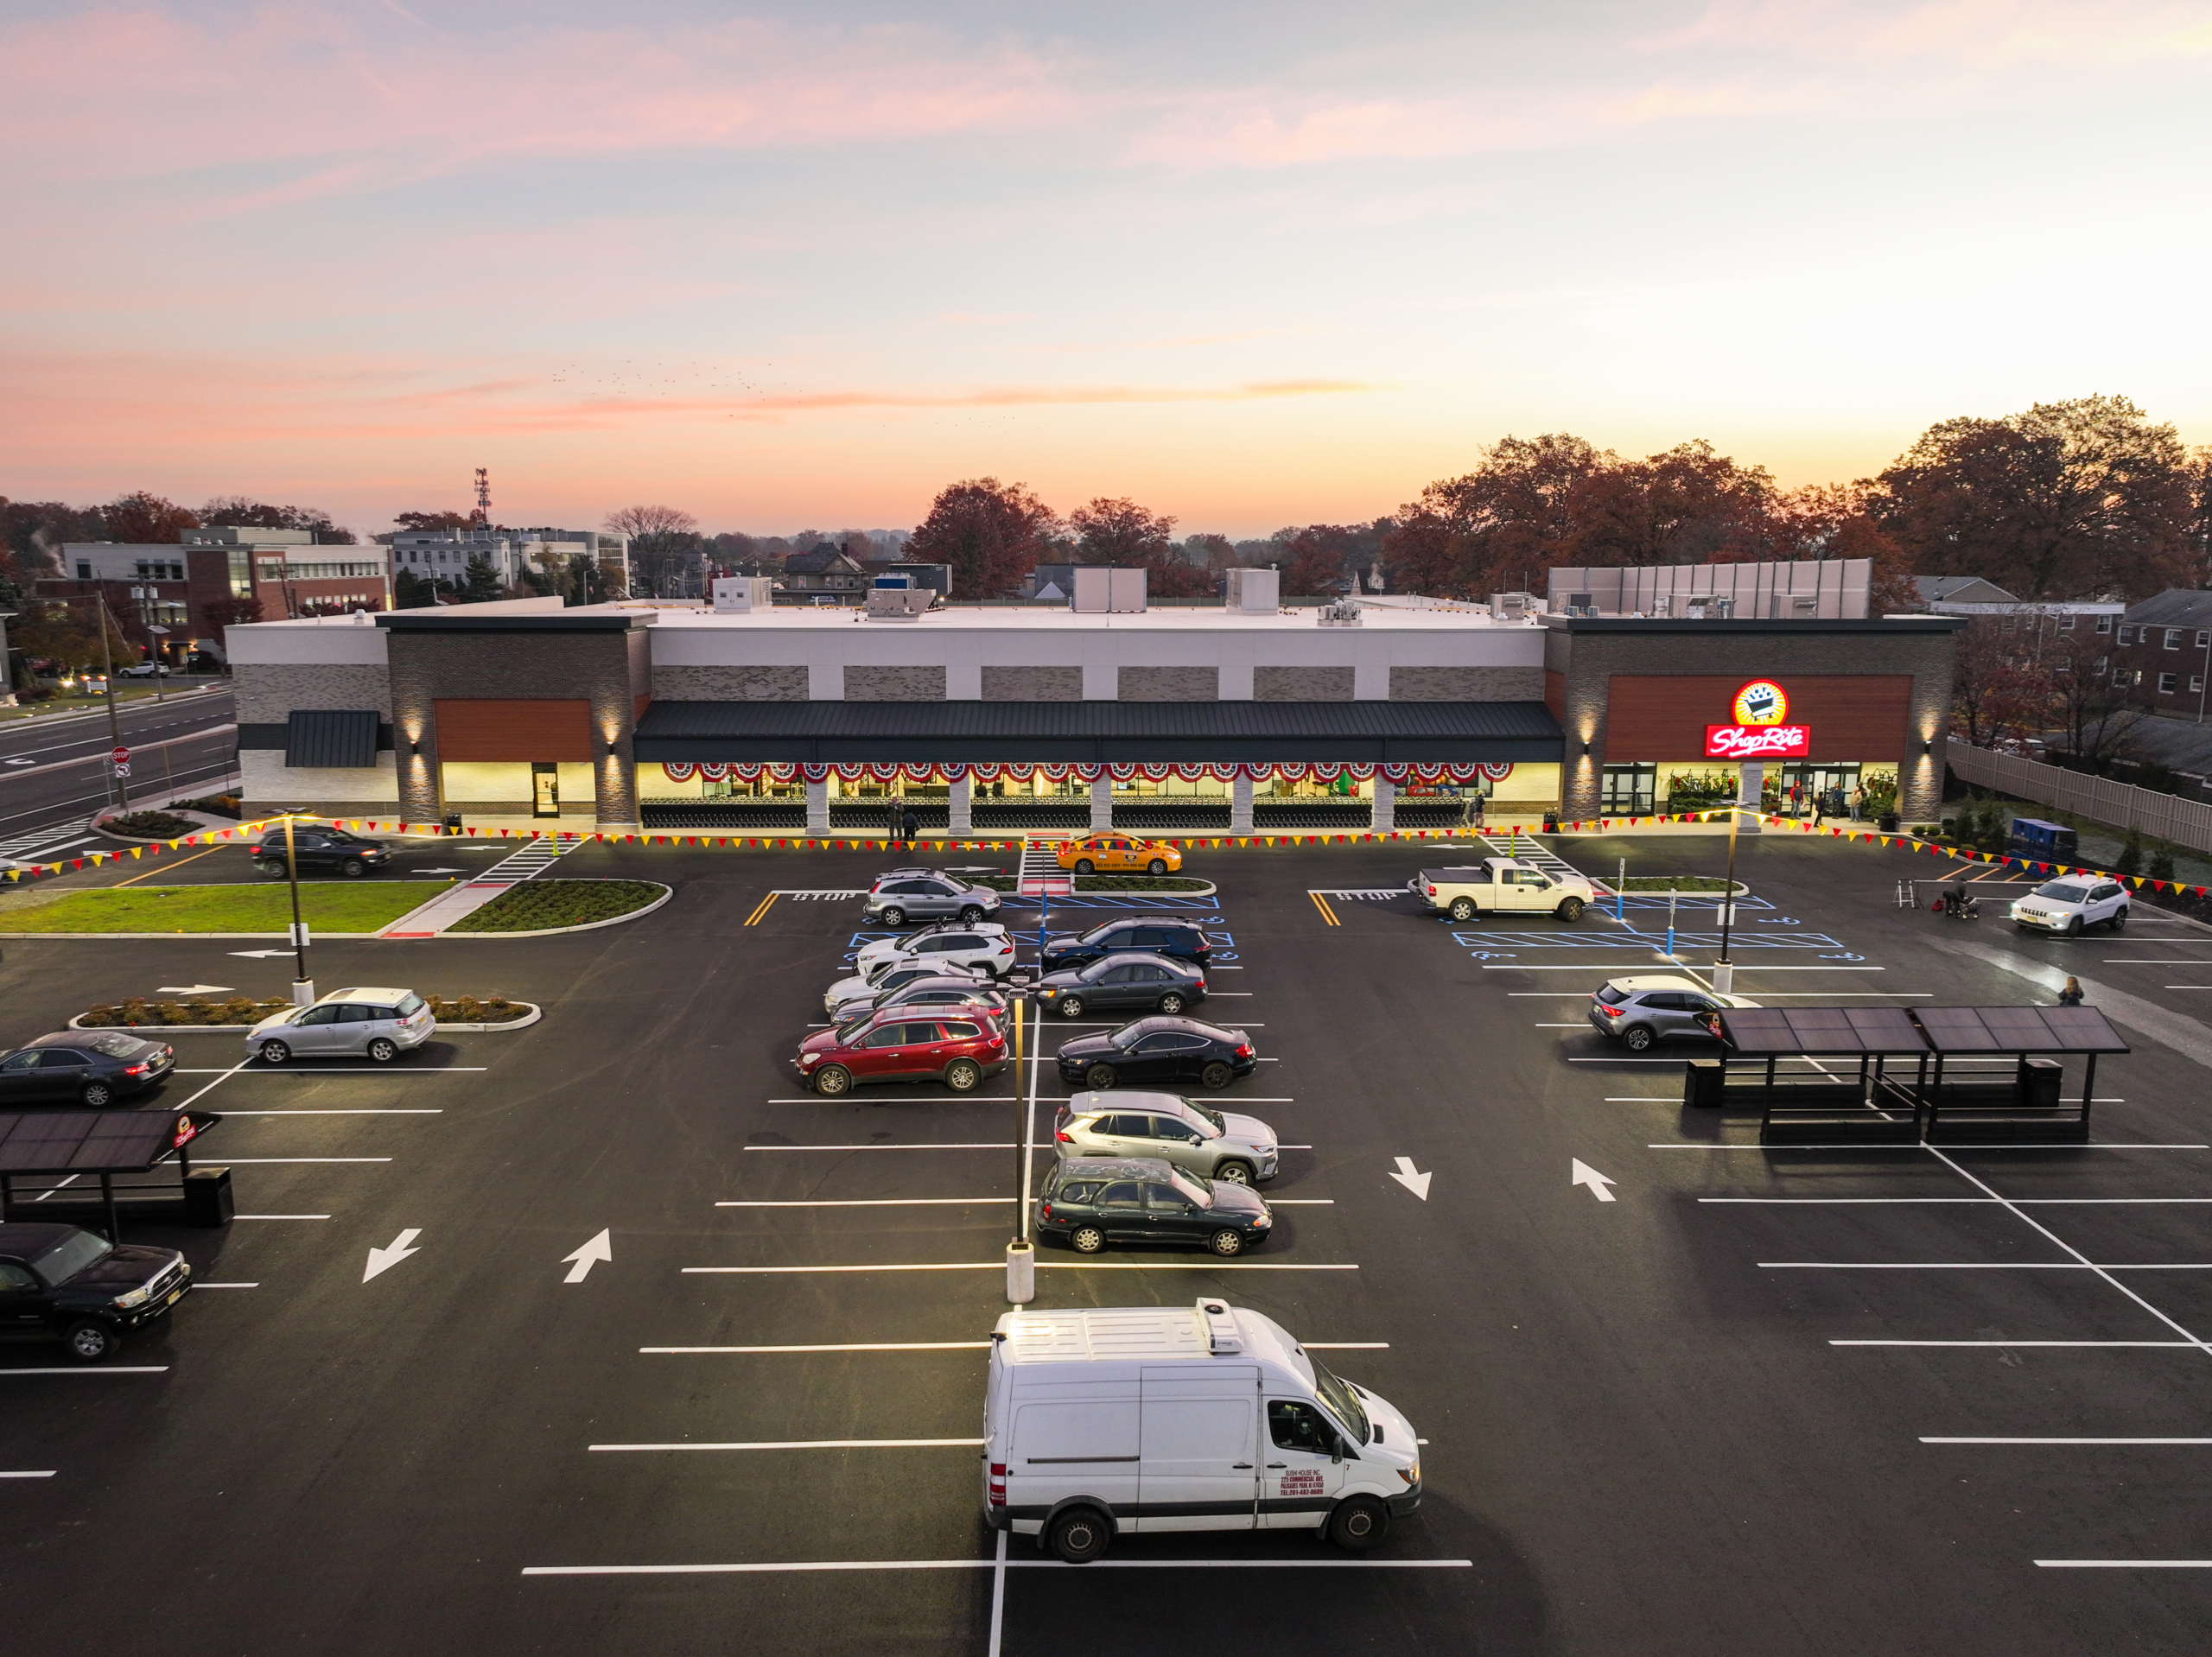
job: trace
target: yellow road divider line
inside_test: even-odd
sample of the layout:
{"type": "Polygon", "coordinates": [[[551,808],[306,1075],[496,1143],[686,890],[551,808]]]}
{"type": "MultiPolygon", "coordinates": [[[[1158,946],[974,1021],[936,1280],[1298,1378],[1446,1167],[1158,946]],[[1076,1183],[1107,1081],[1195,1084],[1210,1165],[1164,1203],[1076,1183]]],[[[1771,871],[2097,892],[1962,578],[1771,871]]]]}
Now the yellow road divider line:
{"type": "Polygon", "coordinates": [[[1308,895],[1328,926],[1340,926],[1341,923],[1329,905],[1319,892],[1309,890],[1308,895]]]}
{"type": "Polygon", "coordinates": [[[772,891],[751,914],[743,924],[747,927],[757,924],[780,894],[772,891]]]}

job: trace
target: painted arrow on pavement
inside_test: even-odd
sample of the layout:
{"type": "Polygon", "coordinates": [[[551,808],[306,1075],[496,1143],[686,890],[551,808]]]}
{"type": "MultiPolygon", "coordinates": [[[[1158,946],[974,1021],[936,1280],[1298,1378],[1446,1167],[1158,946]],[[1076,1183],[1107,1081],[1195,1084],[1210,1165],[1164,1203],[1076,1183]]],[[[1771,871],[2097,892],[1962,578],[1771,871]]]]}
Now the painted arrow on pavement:
{"type": "Polygon", "coordinates": [[[563,1260],[572,1267],[563,1281],[572,1284],[583,1281],[594,1264],[612,1261],[610,1230],[603,1230],[563,1260]]]}
{"type": "Polygon", "coordinates": [[[1616,1200],[1611,1187],[1615,1182],[1578,1159],[1572,1161],[1571,1185],[1587,1185],[1594,1197],[1600,1202],[1611,1203],[1616,1200]]]}
{"type": "Polygon", "coordinates": [[[413,1246],[415,1239],[421,1235],[421,1229],[412,1228],[401,1230],[391,1244],[385,1248],[372,1248],[369,1250],[362,1282],[367,1282],[417,1251],[413,1246]]]}
{"type": "Polygon", "coordinates": [[[1388,1175],[1425,1203],[1427,1199],[1433,1171],[1427,1172],[1418,1171],[1412,1158],[1400,1156],[1395,1159],[1396,1169],[1388,1175]]]}
{"type": "Polygon", "coordinates": [[[242,958],[264,959],[284,956],[294,953],[290,948],[229,952],[232,955],[242,958]]]}
{"type": "Polygon", "coordinates": [[[219,986],[210,984],[194,984],[187,986],[168,986],[157,987],[158,994],[202,994],[230,992],[233,987],[219,986]]]}

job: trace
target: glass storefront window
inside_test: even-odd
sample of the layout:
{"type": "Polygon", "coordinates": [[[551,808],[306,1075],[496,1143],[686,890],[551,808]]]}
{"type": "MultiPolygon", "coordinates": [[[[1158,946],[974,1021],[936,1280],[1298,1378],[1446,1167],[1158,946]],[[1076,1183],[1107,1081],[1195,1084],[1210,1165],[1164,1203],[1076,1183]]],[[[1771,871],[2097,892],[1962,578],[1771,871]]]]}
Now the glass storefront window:
{"type": "Polygon", "coordinates": [[[1601,813],[1609,816],[1644,816],[1655,812],[1657,766],[1655,762],[1607,765],[1603,768],[1601,813]]]}

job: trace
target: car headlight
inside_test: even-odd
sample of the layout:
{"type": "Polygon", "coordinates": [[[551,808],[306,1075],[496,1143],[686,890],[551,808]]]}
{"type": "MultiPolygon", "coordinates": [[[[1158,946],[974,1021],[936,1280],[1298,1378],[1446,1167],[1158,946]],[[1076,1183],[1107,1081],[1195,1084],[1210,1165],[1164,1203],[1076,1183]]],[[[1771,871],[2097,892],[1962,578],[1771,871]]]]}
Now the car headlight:
{"type": "Polygon", "coordinates": [[[1417,1460],[1409,1466],[1398,1470],[1398,1475],[1406,1484],[1410,1487],[1419,1485],[1421,1475],[1419,1461],[1417,1460]]]}
{"type": "Polygon", "coordinates": [[[112,1303],[118,1310],[129,1310],[144,1303],[150,1297],[150,1286],[143,1286],[116,1298],[112,1303]]]}
{"type": "Polygon", "coordinates": [[[1263,1213],[1255,1218],[1252,1223],[1255,1228],[1267,1228],[1272,1227],[1273,1218],[1272,1214],[1263,1213]]]}
{"type": "Polygon", "coordinates": [[[820,1055],[813,1052],[801,1054],[799,1062],[804,1066],[808,1066],[819,1061],[820,1055]]]}

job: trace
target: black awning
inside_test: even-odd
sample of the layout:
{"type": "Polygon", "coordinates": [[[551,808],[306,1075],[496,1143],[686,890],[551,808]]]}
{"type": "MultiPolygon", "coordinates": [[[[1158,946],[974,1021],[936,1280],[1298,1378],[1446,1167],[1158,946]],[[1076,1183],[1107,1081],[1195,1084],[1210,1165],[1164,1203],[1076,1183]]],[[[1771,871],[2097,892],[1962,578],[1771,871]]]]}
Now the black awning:
{"type": "Polygon", "coordinates": [[[1346,761],[1557,763],[1563,754],[1560,727],[1542,702],[654,702],[638,723],[636,756],[645,762],[842,763],[864,762],[1162,763],[1346,761]]]}
{"type": "Polygon", "coordinates": [[[177,1110],[107,1112],[83,1110],[0,1114],[0,1174],[52,1173],[118,1173],[146,1171],[222,1120],[219,1114],[177,1110]]]}
{"type": "Polygon", "coordinates": [[[290,712],[285,748],[288,767],[343,768],[374,768],[378,745],[379,714],[374,710],[296,710],[290,712]]]}

